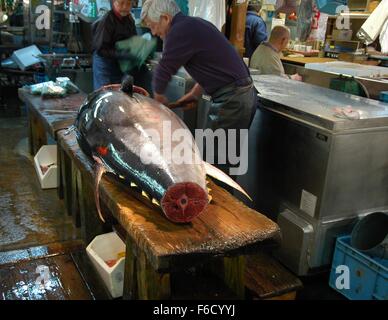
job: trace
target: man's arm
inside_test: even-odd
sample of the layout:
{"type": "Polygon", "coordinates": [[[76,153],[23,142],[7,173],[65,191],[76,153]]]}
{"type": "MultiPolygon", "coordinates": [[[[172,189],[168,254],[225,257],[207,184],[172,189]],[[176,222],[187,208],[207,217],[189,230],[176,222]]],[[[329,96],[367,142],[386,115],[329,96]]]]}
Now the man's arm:
{"type": "Polygon", "coordinates": [[[193,54],[192,43],[192,36],[187,33],[186,30],[171,30],[165,41],[165,45],[161,59],[156,67],[153,79],[153,85],[154,95],[163,95],[172,76],[176,74],[180,67],[184,66],[189,61],[193,54]]]}
{"type": "Polygon", "coordinates": [[[192,89],[185,95],[183,96],[179,99],[176,102],[177,105],[190,104],[194,104],[198,101],[201,96],[203,92],[203,89],[197,82],[192,89]]]}

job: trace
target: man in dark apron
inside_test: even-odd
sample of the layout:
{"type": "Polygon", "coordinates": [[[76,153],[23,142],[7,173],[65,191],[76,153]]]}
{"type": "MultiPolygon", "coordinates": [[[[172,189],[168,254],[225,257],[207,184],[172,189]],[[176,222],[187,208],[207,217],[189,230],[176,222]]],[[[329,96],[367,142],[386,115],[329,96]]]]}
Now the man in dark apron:
{"type": "Polygon", "coordinates": [[[200,18],[186,16],[181,13],[174,0],[148,0],[143,4],[142,19],[151,30],[153,34],[163,39],[164,43],[163,55],[155,71],[153,79],[153,90],[155,99],[167,105],[168,101],[164,94],[171,78],[182,65],[197,83],[191,91],[179,100],[177,104],[185,104],[198,100],[203,93],[211,96],[211,106],[207,121],[207,127],[214,130],[219,129],[248,129],[255,113],[256,107],[256,92],[248,69],[237,52],[225,37],[213,24],[200,18]]]}
{"type": "Polygon", "coordinates": [[[98,89],[103,86],[110,84],[120,83],[123,76],[118,63],[118,59],[125,59],[126,55],[117,51],[115,48],[115,42],[129,38],[137,33],[134,21],[130,14],[131,8],[131,0],[114,0],[113,3],[112,9],[94,23],[92,27],[93,39],[93,72],[94,90],[98,89]]]}

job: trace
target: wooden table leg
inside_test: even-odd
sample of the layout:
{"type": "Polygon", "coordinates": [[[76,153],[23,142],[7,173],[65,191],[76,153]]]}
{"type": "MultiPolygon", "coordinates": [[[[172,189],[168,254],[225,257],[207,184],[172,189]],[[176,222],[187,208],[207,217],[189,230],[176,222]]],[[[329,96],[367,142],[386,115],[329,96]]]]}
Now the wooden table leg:
{"type": "Polygon", "coordinates": [[[47,136],[44,127],[37,117],[31,112],[30,111],[29,115],[31,127],[31,131],[30,144],[32,144],[32,154],[34,155],[38,152],[41,147],[42,146],[47,144],[47,136]]]}
{"type": "Polygon", "coordinates": [[[34,150],[33,146],[34,144],[33,137],[34,139],[33,132],[33,126],[32,115],[30,110],[28,110],[29,107],[27,105],[28,114],[28,137],[29,151],[31,155],[34,155],[34,150]]]}
{"type": "Polygon", "coordinates": [[[246,260],[245,256],[238,256],[236,257],[227,257],[223,258],[223,276],[225,284],[231,289],[233,290],[239,299],[245,299],[245,284],[244,277],[246,265],[246,260]]]}
{"type": "Polygon", "coordinates": [[[153,300],[162,300],[171,299],[170,273],[160,273],[154,270],[148,261],[146,256],[142,251],[134,253],[134,248],[131,240],[129,238],[126,245],[126,260],[124,280],[124,289],[123,298],[126,299],[153,300]]]}
{"type": "Polygon", "coordinates": [[[138,297],[137,285],[136,268],[137,261],[133,251],[132,245],[132,241],[130,239],[127,235],[126,246],[126,252],[124,278],[123,299],[128,300],[136,300],[138,297]]]}
{"type": "Polygon", "coordinates": [[[77,186],[79,203],[80,219],[81,231],[82,237],[87,244],[96,236],[100,234],[104,233],[104,226],[103,222],[99,219],[94,199],[94,191],[92,185],[87,182],[89,180],[84,176],[85,175],[78,170],[77,177],[77,186]]]}
{"type": "Polygon", "coordinates": [[[78,175],[79,171],[77,168],[74,164],[72,164],[71,169],[71,189],[72,193],[71,200],[71,209],[73,221],[73,225],[76,227],[80,227],[81,223],[80,216],[80,200],[78,180],[81,179],[79,173],[78,175]]]}
{"type": "Polygon", "coordinates": [[[237,299],[245,299],[245,282],[246,260],[245,256],[241,255],[242,256],[225,257],[213,259],[206,263],[204,267],[215,276],[221,279],[227,287],[229,287],[236,296],[237,299]]]}
{"type": "Polygon", "coordinates": [[[64,200],[65,208],[68,215],[71,215],[71,206],[72,202],[71,199],[72,195],[71,182],[72,182],[71,177],[71,161],[63,149],[59,146],[60,150],[61,166],[61,171],[63,188],[64,200]]]}
{"type": "Polygon", "coordinates": [[[58,165],[57,176],[58,186],[57,193],[60,200],[64,199],[63,177],[62,174],[62,162],[61,151],[61,147],[58,143],[57,145],[57,167],[58,165]]]}

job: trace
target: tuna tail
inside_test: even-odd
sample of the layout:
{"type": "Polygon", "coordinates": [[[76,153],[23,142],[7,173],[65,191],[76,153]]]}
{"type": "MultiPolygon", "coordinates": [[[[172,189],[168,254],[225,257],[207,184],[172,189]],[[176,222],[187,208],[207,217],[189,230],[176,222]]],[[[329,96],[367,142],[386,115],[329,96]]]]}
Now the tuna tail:
{"type": "Polygon", "coordinates": [[[95,188],[94,193],[96,206],[97,212],[101,221],[105,224],[105,220],[101,212],[100,202],[99,191],[99,185],[103,174],[107,172],[100,158],[93,156],[93,158],[95,161],[96,168],[95,177],[95,185],[94,183],[95,188]]]}
{"type": "Polygon", "coordinates": [[[214,166],[204,161],[203,161],[207,175],[208,175],[224,183],[237,190],[243,194],[251,201],[253,201],[252,199],[244,189],[231,178],[226,174],[222,171],[214,166]]]}

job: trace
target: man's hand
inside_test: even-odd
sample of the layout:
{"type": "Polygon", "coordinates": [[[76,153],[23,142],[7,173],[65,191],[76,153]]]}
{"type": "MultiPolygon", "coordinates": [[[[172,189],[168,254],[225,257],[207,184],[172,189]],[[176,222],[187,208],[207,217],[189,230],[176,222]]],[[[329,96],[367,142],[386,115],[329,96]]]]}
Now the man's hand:
{"type": "Polygon", "coordinates": [[[298,73],[292,75],[289,77],[293,80],[299,81],[303,81],[302,75],[301,77],[298,73]]]}
{"type": "Polygon", "coordinates": [[[195,84],[193,88],[185,95],[178,100],[177,101],[178,104],[184,104],[193,103],[198,101],[202,93],[202,88],[199,84],[195,84]]]}
{"type": "Polygon", "coordinates": [[[202,89],[197,83],[192,89],[192,90],[182,97],[175,102],[170,104],[169,105],[170,108],[184,107],[185,109],[183,110],[188,110],[196,107],[200,96],[202,93],[202,89]]]}
{"type": "Polygon", "coordinates": [[[154,93],[154,100],[155,100],[167,106],[168,102],[168,100],[166,96],[161,94],[154,93]]]}

